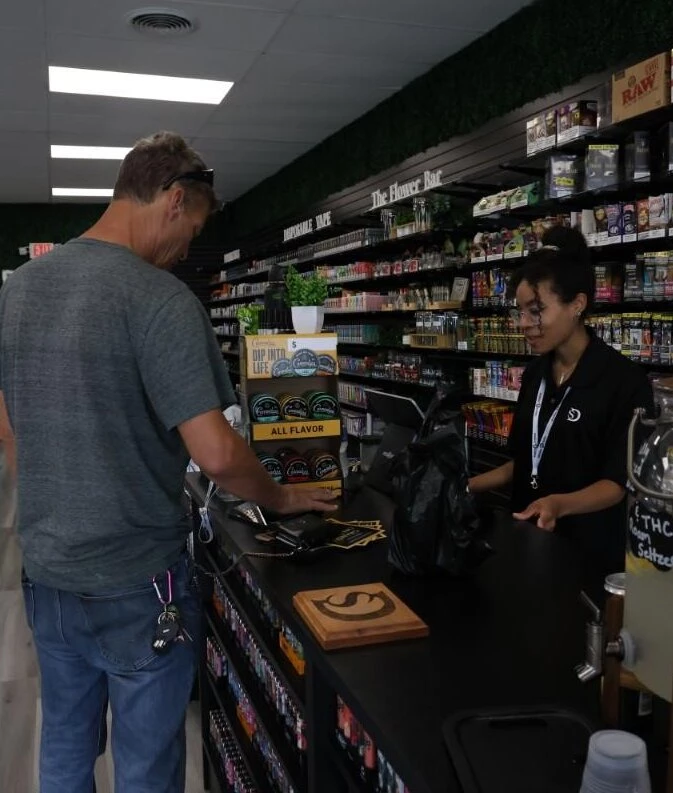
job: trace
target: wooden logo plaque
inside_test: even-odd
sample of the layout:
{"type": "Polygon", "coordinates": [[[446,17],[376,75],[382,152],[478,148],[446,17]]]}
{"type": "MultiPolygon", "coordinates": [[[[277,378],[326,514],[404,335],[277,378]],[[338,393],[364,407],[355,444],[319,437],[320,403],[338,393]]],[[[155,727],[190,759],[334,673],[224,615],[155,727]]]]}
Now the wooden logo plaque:
{"type": "Polygon", "coordinates": [[[428,626],[382,583],[374,583],[300,592],[293,597],[294,606],[324,650],[339,649],[428,636],[428,626]]]}

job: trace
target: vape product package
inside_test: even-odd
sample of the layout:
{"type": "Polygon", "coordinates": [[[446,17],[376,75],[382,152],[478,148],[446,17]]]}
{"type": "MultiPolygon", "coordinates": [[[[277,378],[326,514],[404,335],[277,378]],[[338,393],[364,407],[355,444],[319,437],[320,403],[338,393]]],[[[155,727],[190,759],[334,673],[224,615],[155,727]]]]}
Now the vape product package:
{"type": "Polygon", "coordinates": [[[643,257],[643,300],[647,302],[650,301],[654,301],[654,297],[656,270],[656,266],[651,256],[645,254],[643,257]]]}
{"type": "Polygon", "coordinates": [[[664,237],[669,224],[669,203],[667,199],[667,194],[649,197],[649,218],[650,238],[660,237],[664,237]]]}
{"type": "Polygon", "coordinates": [[[593,209],[595,224],[595,232],[600,235],[608,233],[608,218],[606,206],[598,206],[593,209]]]}
{"type": "Polygon", "coordinates": [[[622,220],[622,231],[625,242],[630,241],[635,241],[638,229],[637,220],[637,211],[636,204],[632,202],[626,202],[622,204],[621,212],[622,220]]]}
{"type": "Polygon", "coordinates": [[[652,343],[651,362],[654,364],[661,364],[663,329],[663,317],[659,314],[652,315],[651,328],[651,339],[652,343]]]}
{"type": "Polygon", "coordinates": [[[603,189],[616,186],[618,182],[619,144],[592,144],[587,147],[585,158],[585,190],[603,189]]]}
{"type": "Polygon", "coordinates": [[[530,156],[554,147],[556,145],[557,123],[557,117],[556,110],[551,110],[544,114],[541,114],[527,121],[526,125],[527,133],[527,155],[530,156]]]}
{"type": "Polygon", "coordinates": [[[637,201],[637,215],[638,233],[639,237],[645,238],[649,236],[649,231],[650,227],[649,222],[649,199],[641,199],[637,201]]]}
{"type": "Polygon", "coordinates": [[[673,122],[667,122],[659,131],[656,140],[656,169],[659,174],[665,176],[673,173],[673,122]]]}
{"type": "Polygon", "coordinates": [[[597,126],[597,101],[579,101],[570,103],[559,108],[557,112],[557,143],[562,144],[584,136],[596,130],[597,126]]]}
{"type": "Polygon", "coordinates": [[[622,288],[621,267],[618,265],[607,264],[594,266],[595,280],[596,285],[595,290],[595,301],[598,303],[617,303],[621,301],[622,288]]]}
{"type": "Polygon", "coordinates": [[[637,180],[649,180],[651,171],[650,162],[650,133],[646,131],[632,133],[627,140],[624,147],[624,177],[625,181],[629,182],[637,180]]]}
{"type": "Polygon", "coordinates": [[[579,174],[580,170],[580,158],[575,155],[552,155],[549,159],[547,175],[547,197],[552,198],[561,198],[573,195],[579,190],[580,178],[579,174]]]}
{"type": "Polygon", "coordinates": [[[622,219],[621,204],[610,204],[605,207],[608,229],[608,236],[611,238],[617,238],[621,239],[622,233],[622,219]]]}
{"type": "Polygon", "coordinates": [[[642,259],[639,261],[625,264],[624,271],[624,302],[635,301],[643,301],[643,264],[642,259]]]}

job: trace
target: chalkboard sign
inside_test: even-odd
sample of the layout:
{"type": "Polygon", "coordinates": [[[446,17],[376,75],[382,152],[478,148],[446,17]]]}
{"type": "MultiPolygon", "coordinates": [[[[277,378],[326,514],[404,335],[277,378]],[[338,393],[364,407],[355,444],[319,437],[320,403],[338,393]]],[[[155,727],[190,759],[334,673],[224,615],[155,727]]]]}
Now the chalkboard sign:
{"type": "Polygon", "coordinates": [[[649,561],[657,569],[661,571],[667,571],[673,568],[673,515],[666,512],[650,510],[641,501],[635,501],[631,506],[629,511],[628,532],[628,541],[630,553],[637,558],[649,561]]]}

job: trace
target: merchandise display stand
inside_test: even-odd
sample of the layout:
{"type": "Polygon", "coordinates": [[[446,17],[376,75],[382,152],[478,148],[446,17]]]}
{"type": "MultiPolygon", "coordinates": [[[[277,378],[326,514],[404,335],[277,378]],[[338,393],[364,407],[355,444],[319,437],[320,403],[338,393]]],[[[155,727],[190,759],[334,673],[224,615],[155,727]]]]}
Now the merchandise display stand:
{"type": "Polygon", "coordinates": [[[250,444],[271,475],[285,486],[302,488],[319,485],[341,495],[344,479],[339,460],[342,426],[338,398],[337,338],[335,334],[324,333],[312,335],[293,334],[248,336],[241,337],[241,398],[250,444]]]}

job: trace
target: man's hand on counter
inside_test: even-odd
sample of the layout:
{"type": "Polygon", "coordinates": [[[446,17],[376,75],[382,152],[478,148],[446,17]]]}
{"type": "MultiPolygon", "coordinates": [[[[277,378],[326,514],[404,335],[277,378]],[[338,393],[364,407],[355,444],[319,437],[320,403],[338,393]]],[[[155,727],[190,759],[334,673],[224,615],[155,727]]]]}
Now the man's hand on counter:
{"type": "Polygon", "coordinates": [[[337,509],[337,505],[333,503],[336,498],[334,493],[318,486],[314,488],[296,489],[289,487],[282,487],[282,503],[280,507],[275,509],[282,514],[297,514],[311,511],[328,512],[333,511],[337,509]]]}
{"type": "Polygon", "coordinates": [[[335,496],[318,485],[314,488],[299,489],[281,486],[274,481],[241,436],[233,430],[219,410],[211,410],[179,425],[178,429],[190,456],[206,475],[221,489],[242,499],[283,514],[291,514],[312,511],[332,511],[336,509],[335,496]]]}

